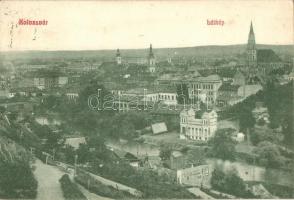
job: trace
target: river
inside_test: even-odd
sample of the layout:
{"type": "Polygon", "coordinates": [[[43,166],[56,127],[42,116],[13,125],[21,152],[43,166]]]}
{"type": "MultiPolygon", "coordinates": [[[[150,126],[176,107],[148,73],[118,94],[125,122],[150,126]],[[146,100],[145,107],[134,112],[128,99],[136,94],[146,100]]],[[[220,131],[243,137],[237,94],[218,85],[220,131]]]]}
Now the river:
{"type": "MultiPolygon", "coordinates": [[[[224,170],[232,170],[232,169],[236,170],[241,178],[245,181],[256,181],[265,182],[287,186],[294,187],[294,173],[293,173],[278,169],[267,169],[263,167],[249,164],[242,162],[235,162],[225,161],[218,159],[207,159],[206,161],[209,165],[213,165],[215,169],[215,167],[220,167],[224,170]]],[[[107,146],[129,152],[135,155],[142,156],[146,155],[151,156],[159,156],[159,147],[157,146],[141,142],[133,141],[107,141],[107,146]]]]}

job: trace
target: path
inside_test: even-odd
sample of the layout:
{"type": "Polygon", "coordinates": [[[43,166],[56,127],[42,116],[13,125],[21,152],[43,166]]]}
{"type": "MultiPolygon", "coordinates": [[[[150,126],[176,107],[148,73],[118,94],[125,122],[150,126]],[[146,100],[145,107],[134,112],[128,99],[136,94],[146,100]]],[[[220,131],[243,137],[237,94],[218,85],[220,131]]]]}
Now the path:
{"type": "Polygon", "coordinates": [[[88,174],[97,180],[106,185],[114,187],[114,188],[118,188],[119,190],[123,190],[129,192],[129,193],[134,195],[137,196],[141,196],[142,193],[136,189],[130,187],[116,182],[102,177],[94,174],[92,173],[87,172],[88,174]]]}
{"type": "Polygon", "coordinates": [[[199,189],[199,188],[194,187],[192,188],[187,189],[189,190],[189,191],[197,196],[200,196],[202,200],[203,199],[215,199],[204,192],[199,189]]]}
{"type": "Polygon", "coordinates": [[[38,182],[38,187],[37,200],[62,200],[64,199],[59,180],[62,176],[64,173],[60,171],[60,170],[53,166],[44,164],[38,159],[36,159],[35,163],[36,169],[34,172],[34,174],[38,182]]]}

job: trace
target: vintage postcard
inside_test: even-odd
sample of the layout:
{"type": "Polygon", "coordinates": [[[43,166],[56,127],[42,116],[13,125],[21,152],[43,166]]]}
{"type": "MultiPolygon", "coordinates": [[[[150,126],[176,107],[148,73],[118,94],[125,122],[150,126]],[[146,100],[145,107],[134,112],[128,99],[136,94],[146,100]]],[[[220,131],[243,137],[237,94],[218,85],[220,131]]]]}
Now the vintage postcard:
{"type": "Polygon", "coordinates": [[[58,1],[0,0],[0,199],[68,200],[73,199],[93,200],[112,199],[294,199],[294,133],[293,128],[294,36],[293,0],[218,0],[162,1],[150,0],[134,1],[64,0],[58,1]]]}

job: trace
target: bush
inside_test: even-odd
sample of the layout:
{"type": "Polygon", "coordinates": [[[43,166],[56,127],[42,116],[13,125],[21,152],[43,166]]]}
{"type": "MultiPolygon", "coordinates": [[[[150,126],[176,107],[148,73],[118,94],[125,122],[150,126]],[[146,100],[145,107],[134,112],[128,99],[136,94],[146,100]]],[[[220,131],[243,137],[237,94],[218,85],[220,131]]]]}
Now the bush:
{"type": "Polygon", "coordinates": [[[290,187],[279,185],[267,183],[262,183],[265,188],[272,194],[281,198],[285,198],[290,199],[294,197],[294,189],[290,187]]]}
{"type": "Polygon", "coordinates": [[[124,163],[120,163],[120,165],[113,164],[109,163],[105,163],[103,167],[98,167],[90,169],[94,174],[98,174],[104,177],[123,184],[137,189],[143,193],[143,198],[147,198],[152,199],[156,198],[171,199],[171,198],[176,199],[196,199],[197,197],[186,189],[186,188],[171,181],[166,180],[166,178],[160,175],[156,172],[151,170],[136,170],[128,164],[124,163]]]}
{"type": "Polygon", "coordinates": [[[89,175],[83,172],[79,171],[78,176],[75,177],[75,181],[81,185],[87,188],[88,188],[88,190],[98,195],[106,197],[118,199],[129,198],[133,198],[136,196],[134,196],[129,193],[125,191],[121,191],[111,186],[104,185],[104,184],[99,181],[95,179],[89,175]]]}
{"type": "Polygon", "coordinates": [[[247,198],[254,198],[254,196],[251,192],[246,190],[246,186],[244,181],[236,174],[233,172],[225,173],[222,171],[217,169],[213,171],[211,179],[211,184],[213,188],[222,192],[223,192],[234,195],[238,197],[247,198]]]}
{"type": "Polygon", "coordinates": [[[67,199],[71,200],[74,199],[87,199],[75,184],[72,182],[67,174],[64,174],[59,181],[61,185],[61,190],[62,188],[64,198],[67,199]]]}
{"type": "Polygon", "coordinates": [[[199,189],[212,197],[216,199],[230,199],[225,195],[220,194],[222,193],[218,194],[213,192],[209,189],[205,188],[204,189],[203,187],[199,189]]]}

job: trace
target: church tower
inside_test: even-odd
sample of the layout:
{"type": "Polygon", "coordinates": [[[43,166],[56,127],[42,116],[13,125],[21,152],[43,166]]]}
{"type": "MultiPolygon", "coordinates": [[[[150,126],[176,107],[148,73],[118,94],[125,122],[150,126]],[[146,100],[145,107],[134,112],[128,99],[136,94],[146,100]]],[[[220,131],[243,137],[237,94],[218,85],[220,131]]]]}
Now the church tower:
{"type": "Polygon", "coordinates": [[[249,36],[248,35],[247,52],[247,62],[249,67],[255,67],[257,64],[257,53],[255,41],[255,36],[252,23],[251,21],[249,36]]]}
{"type": "Polygon", "coordinates": [[[152,44],[150,44],[149,53],[148,58],[149,70],[151,73],[155,72],[155,64],[156,66],[155,62],[156,62],[153,52],[152,48],[152,44]]]}
{"type": "Polygon", "coordinates": [[[117,65],[121,65],[122,63],[122,61],[120,51],[121,50],[117,49],[116,56],[116,61],[117,65]]]}

